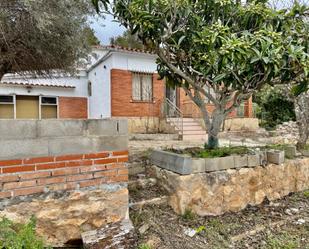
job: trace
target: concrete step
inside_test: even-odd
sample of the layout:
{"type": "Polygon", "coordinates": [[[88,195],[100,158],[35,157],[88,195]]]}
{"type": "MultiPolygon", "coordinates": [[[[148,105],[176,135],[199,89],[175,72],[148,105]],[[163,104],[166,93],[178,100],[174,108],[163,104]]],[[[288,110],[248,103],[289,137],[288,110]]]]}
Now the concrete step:
{"type": "Polygon", "coordinates": [[[207,135],[183,135],[183,140],[186,141],[206,141],[207,139],[207,135]]]}
{"type": "Polygon", "coordinates": [[[184,130],[183,133],[183,135],[205,135],[207,134],[206,131],[202,130],[184,130]]]}
{"type": "Polygon", "coordinates": [[[183,129],[185,131],[206,131],[200,126],[184,126],[183,129]]]}

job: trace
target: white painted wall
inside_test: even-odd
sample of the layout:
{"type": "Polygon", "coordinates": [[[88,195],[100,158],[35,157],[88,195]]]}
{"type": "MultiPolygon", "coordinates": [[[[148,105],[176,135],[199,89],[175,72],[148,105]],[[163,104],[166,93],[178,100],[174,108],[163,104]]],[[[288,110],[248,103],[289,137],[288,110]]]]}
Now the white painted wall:
{"type": "Polygon", "coordinates": [[[89,117],[94,119],[107,118],[111,118],[111,87],[110,82],[111,77],[110,73],[112,68],[112,61],[111,56],[91,70],[88,74],[88,78],[92,84],[92,96],[89,97],[89,117]]]}
{"type": "Polygon", "coordinates": [[[76,88],[67,88],[45,87],[35,86],[28,90],[25,86],[11,85],[1,85],[0,90],[0,94],[5,95],[5,94],[28,95],[43,95],[60,96],[83,97],[88,97],[87,82],[87,76],[85,72],[84,75],[73,77],[68,76],[57,78],[26,78],[19,76],[5,76],[2,80],[2,82],[18,82],[38,84],[44,84],[67,85],[72,85],[76,88]]]}
{"type": "Polygon", "coordinates": [[[123,53],[117,53],[117,52],[112,54],[113,62],[113,68],[125,70],[134,71],[153,73],[157,71],[156,57],[154,55],[140,54],[121,52],[123,53]]]}

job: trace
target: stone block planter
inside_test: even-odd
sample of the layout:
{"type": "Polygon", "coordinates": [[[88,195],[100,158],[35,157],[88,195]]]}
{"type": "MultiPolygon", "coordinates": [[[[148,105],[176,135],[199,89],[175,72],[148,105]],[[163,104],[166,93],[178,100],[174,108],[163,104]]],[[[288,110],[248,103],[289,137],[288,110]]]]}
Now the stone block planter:
{"type": "Polygon", "coordinates": [[[296,151],[296,146],[292,145],[288,145],[290,146],[286,146],[284,150],[285,154],[286,157],[290,159],[292,159],[296,157],[297,149],[296,151]]]}
{"type": "Polygon", "coordinates": [[[269,150],[271,151],[267,151],[267,161],[270,163],[276,164],[280,164],[284,163],[285,157],[285,153],[284,151],[274,150],[269,150]]]}
{"type": "Polygon", "coordinates": [[[150,158],[151,163],[159,167],[182,175],[186,175],[198,173],[218,171],[223,170],[235,168],[248,167],[253,167],[261,165],[260,154],[252,155],[245,155],[241,156],[239,155],[223,157],[213,158],[192,158],[191,156],[187,155],[178,154],[166,151],[154,150],[151,155],[150,158]]]}

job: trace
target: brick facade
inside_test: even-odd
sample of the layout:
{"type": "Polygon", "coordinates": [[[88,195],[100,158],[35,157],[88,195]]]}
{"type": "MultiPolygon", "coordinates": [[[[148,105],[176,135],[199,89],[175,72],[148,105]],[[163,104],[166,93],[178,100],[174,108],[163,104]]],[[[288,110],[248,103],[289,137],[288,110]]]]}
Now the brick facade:
{"type": "MultiPolygon", "coordinates": [[[[201,117],[201,114],[199,108],[194,104],[190,98],[190,97],[185,94],[184,90],[180,89],[179,98],[180,108],[183,113],[185,117],[190,117],[197,118],[201,117]]],[[[244,117],[252,118],[253,116],[253,111],[252,96],[249,100],[245,101],[244,106],[244,117]]],[[[232,118],[237,117],[237,111],[235,108],[227,117],[232,118]]],[[[213,104],[207,104],[206,107],[208,111],[208,112],[213,113],[211,112],[215,109],[213,104]]]]}
{"type": "Polygon", "coordinates": [[[59,97],[59,118],[62,119],[87,119],[88,117],[88,102],[87,98],[83,97],[59,97]]]}
{"type": "Polygon", "coordinates": [[[104,151],[98,153],[71,155],[42,157],[0,161],[0,198],[8,198],[20,196],[64,190],[70,190],[79,189],[92,186],[98,186],[102,184],[128,182],[128,169],[126,163],[128,160],[128,151],[104,151]]]}
{"type": "Polygon", "coordinates": [[[135,117],[156,116],[156,117],[160,116],[162,101],[164,100],[165,90],[165,85],[163,80],[158,80],[158,74],[153,74],[153,102],[141,102],[132,100],[132,74],[130,71],[115,69],[111,69],[111,112],[113,117],[135,117]]]}

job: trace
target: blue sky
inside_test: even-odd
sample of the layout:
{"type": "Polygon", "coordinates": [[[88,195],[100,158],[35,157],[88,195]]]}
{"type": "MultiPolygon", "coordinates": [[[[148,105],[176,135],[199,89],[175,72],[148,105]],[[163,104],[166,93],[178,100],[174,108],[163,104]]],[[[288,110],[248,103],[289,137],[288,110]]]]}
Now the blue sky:
{"type": "Polygon", "coordinates": [[[92,21],[91,27],[94,29],[96,35],[100,41],[102,45],[108,45],[109,43],[109,39],[112,37],[120,35],[124,32],[125,29],[119,25],[120,24],[114,21],[112,16],[108,15],[107,15],[105,19],[101,18],[99,18],[96,20],[92,21]]]}

